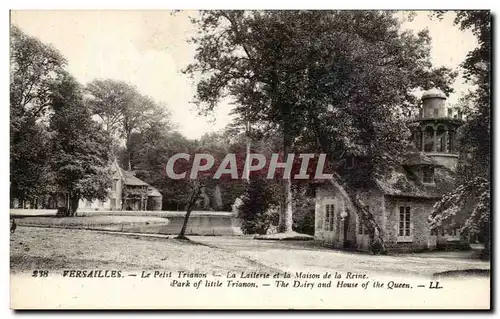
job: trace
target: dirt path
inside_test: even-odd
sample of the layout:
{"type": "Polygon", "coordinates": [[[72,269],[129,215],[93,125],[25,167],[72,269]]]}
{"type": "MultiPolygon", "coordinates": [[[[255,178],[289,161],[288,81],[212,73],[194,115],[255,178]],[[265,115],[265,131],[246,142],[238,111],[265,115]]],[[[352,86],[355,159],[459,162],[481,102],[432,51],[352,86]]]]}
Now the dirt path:
{"type": "Polygon", "coordinates": [[[436,273],[455,270],[476,269],[490,270],[490,263],[484,261],[453,257],[453,253],[446,254],[442,252],[438,253],[433,257],[432,253],[407,255],[385,256],[342,251],[321,247],[310,241],[262,241],[249,238],[227,237],[200,237],[192,237],[193,241],[233,252],[239,256],[243,256],[270,267],[293,272],[306,270],[319,272],[330,271],[348,271],[374,273],[385,275],[391,275],[398,274],[402,276],[418,276],[429,277],[436,273]]]}

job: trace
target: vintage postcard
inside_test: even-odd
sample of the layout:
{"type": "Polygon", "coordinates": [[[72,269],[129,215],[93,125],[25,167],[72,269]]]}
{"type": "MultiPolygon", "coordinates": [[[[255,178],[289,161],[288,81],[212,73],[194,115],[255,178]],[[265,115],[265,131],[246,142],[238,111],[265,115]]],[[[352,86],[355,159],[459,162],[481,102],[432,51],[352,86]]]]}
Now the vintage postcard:
{"type": "Polygon", "coordinates": [[[45,11],[13,10],[10,14],[10,306],[16,309],[490,309],[491,187],[491,22],[490,11],[298,10],[211,10],[45,11]]]}

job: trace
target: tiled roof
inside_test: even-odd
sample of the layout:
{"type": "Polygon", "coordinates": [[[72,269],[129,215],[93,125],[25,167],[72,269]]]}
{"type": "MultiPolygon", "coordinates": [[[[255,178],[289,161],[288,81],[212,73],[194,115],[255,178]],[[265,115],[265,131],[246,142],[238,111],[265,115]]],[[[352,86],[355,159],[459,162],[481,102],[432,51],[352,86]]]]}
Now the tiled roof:
{"type": "Polygon", "coordinates": [[[161,197],[162,195],[157,189],[151,186],[148,189],[148,196],[155,197],[161,197]]]}
{"type": "Polygon", "coordinates": [[[122,174],[124,178],[124,183],[125,185],[134,186],[150,186],[150,185],[134,176],[134,173],[129,171],[126,171],[120,168],[122,172],[122,174]]]}
{"type": "Polygon", "coordinates": [[[113,164],[114,176],[121,179],[125,185],[132,186],[147,186],[148,196],[153,197],[162,197],[162,194],[158,190],[147,183],[141,180],[135,176],[134,172],[125,170],[120,167],[116,159],[114,159],[113,164]]]}
{"type": "Polygon", "coordinates": [[[431,184],[423,184],[418,177],[414,175],[411,171],[407,170],[402,166],[397,167],[393,168],[391,172],[375,179],[376,183],[385,195],[427,198],[438,198],[453,189],[455,180],[455,173],[445,167],[435,167],[434,179],[435,183],[431,184]]]}
{"type": "Polygon", "coordinates": [[[405,153],[405,157],[403,161],[403,165],[411,166],[422,165],[441,166],[443,166],[430,157],[421,152],[416,151],[414,152],[410,152],[406,154],[405,153]]]}

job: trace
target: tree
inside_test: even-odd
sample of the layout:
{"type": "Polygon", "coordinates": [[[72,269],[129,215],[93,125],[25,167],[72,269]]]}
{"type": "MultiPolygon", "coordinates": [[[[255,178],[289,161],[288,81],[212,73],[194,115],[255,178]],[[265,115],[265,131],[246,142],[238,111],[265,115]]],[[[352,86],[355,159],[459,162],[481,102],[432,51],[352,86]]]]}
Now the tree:
{"type": "Polygon", "coordinates": [[[57,50],[33,37],[27,35],[13,24],[10,29],[10,182],[10,190],[11,198],[17,198],[21,200],[35,198],[53,191],[52,186],[52,175],[48,166],[49,149],[48,142],[50,137],[47,127],[47,120],[49,113],[53,83],[60,77],[63,72],[66,62],[64,58],[57,50]]]}
{"type": "Polygon", "coordinates": [[[56,49],[49,45],[43,43],[39,40],[24,33],[16,26],[12,25],[10,29],[10,97],[11,111],[14,121],[11,121],[11,127],[16,128],[18,123],[28,117],[41,118],[49,108],[51,100],[51,91],[53,82],[63,74],[66,63],[65,59],[56,49]]]}
{"type": "MultiPolygon", "coordinates": [[[[461,67],[467,80],[475,86],[475,90],[466,96],[464,101],[466,121],[461,129],[460,140],[460,152],[458,172],[459,176],[459,184],[456,189],[444,196],[435,206],[430,218],[431,229],[444,229],[448,225],[452,225],[461,222],[461,232],[480,236],[485,244],[484,257],[489,258],[490,251],[491,219],[490,195],[491,153],[490,145],[491,141],[491,103],[490,94],[491,63],[490,59],[491,47],[491,17],[489,11],[457,11],[454,23],[459,26],[461,30],[471,30],[476,37],[478,42],[477,47],[467,54],[466,58],[461,67]]],[[[441,17],[445,12],[438,12],[436,16],[441,17]]]]}
{"type": "Polygon", "coordinates": [[[95,80],[88,84],[86,88],[86,101],[93,113],[99,116],[105,130],[115,139],[121,139],[125,141],[124,158],[128,171],[133,168],[132,164],[135,153],[141,145],[133,142],[134,135],[139,134],[152,136],[149,131],[153,130],[171,129],[172,126],[169,121],[169,113],[165,107],[157,104],[154,100],[147,96],[141,94],[136,87],[124,82],[109,79],[105,80],[95,80]]]}
{"type": "Polygon", "coordinates": [[[270,206],[266,190],[266,181],[259,178],[252,178],[241,198],[242,202],[238,209],[238,217],[242,220],[241,228],[244,234],[266,234],[272,223],[272,215],[268,214],[268,210],[270,206]]]}
{"type": "Polygon", "coordinates": [[[215,185],[215,186],[212,197],[212,208],[217,211],[221,210],[223,206],[222,197],[222,196],[219,185],[215,185]]]}
{"type": "Polygon", "coordinates": [[[50,157],[50,134],[45,125],[40,124],[33,118],[28,118],[21,122],[15,133],[11,131],[10,177],[10,189],[11,201],[16,197],[19,201],[28,200],[34,200],[39,197],[53,192],[53,175],[48,165],[48,161],[50,157]]]}
{"type": "Polygon", "coordinates": [[[200,181],[196,180],[194,180],[191,184],[191,193],[190,191],[188,202],[187,200],[186,212],[181,230],[177,237],[175,238],[185,240],[188,238],[185,235],[190,215],[202,191],[203,185],[200,181]]]}
{"type": "Polygon", "coordinates": [[[77,210],[79,200],[83,198],[91,201],[95,199],[105,200],[111,185],[110,162],[110,141],[108,136],[97,123],[92,120],[90,110],[84,106],[81,86],[67,73],[54,87],[52,97],[52,106],[54,113],[51,118],[50,125],[52,132],[51,167],[55,175],[55,181],[59,190],[67,196],[68,202],[68,216],[73,216],[77,210]]]}
{"type": "MultiPolygon", "coordinates": [[[[347,153],[363,155],[373,161],[366,173],[368,177],[380,173],[383,167],[397,162],[405,148],[401,144],[401,138],[409,134],[403,120],[408,110],[416,107],[416,98],[411,94],[414,89],[437,86],[450,93],[450,83],[456,75],[445,68],[433,69],[430,60],[430,38],[426,30],[416,35],[409,31],[401,31],[399,22],[393,12],[365,11],[203,11],[199,19],[194,20],[201,33],[191,40],[197,45],[196,61],[184,70],[189,74],[202,73],[197,88],[196,100],[202,112],[210,112],[221,98],[231,96],[236,104],[235,111],[242,121],[256,123],[270,131],[277,128],[281,133],[284,158],[299,144],[309,145],[310,149],[327,153],[332,164],[347,153]]],[[[335,173],[333,181],[352,202],[352,210],[358,213],[373,233],[383,234],[364,204],[358,199],[355,190],[340,176],[335,173]]],[[[285,178],[283,195],[284,203],[280,216],[280,231],[292,231],[292,186],[285,178]]]]}

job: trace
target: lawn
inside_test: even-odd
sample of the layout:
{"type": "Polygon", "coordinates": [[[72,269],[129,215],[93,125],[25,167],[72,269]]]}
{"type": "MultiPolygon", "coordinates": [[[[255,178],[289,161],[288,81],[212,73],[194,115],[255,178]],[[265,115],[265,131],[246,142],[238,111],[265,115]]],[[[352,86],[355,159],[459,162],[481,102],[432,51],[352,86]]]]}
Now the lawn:
{"type": "Polygon", "coordinates": [[[250,237],[190,236],[191,241],[175,240],[172,235],[143,235],[72,229],[29,227],[20,226],[11,237],[11,271],[15,273],[40,269],[93,269],[98,268],[136,270],[148,270],[159,269],[176,271],[181,270],[190,271],[203,270],[209,272],[220,272],[246,270],[289,271],[312,271],[316,272],[333,271],[359,271],[379,275],[396,274],[404,276],[420,276],[431,277],[438,273],[453,273],[459,270],[480,270],[482,274],[489,272],[490,263],[469,258],[472,252],[461,252],[413,254],[393,256],[374,256],[369,254],[340,251],[320,246],[312,241],[271,241],[255,240],[250,237]]]}
{"type": "MultiPolygon", "coordinates": [[[[453,307],[486,307],[489,301],[488,297],[490,278],[486,276],[490,268],[489,263],[470,259],[433,257],[430,252],[424,255],[392,256],[375,256],[367,254],[339,251],[319,246],[312,241],[278,241],[256,240],[250,237],[190,236],[191,241],[181,241],[165,235],[143,235],[74,229],[31,227],[20,226],[11,237],[11,282],[14,288],[11,296],[16,296],[15,307],[83,308],[95,306],[114,308],[147,308],[160,306],[167,309],[201,307],[223,308],[229,305],[243,308],[268,307],[301,308],[343,307],[356,309],[360,307],[377,308],[383,298],[387,307],[408,308],[423,306],[432,308],[453,307]],[[448,278],[438,279],[445,288],[441,294],[426,288],[423,294],[414,289],[395,291],[385,294],[386,290],[370,290],[365,294],[358,289],[332,290],[297,288],[285,289],[271,286],[260,289],[244,288],[231,289],[209,288],[197,289],[173,288],[169,285],[174,281],[154,280],[129,277],[131,273],[141,274],[141,270],[178,271],[211,275],[217,274],[223,282],[226,272],[240,273],[262,272],[274,274],[288,271],[293,275],[289,282],[295,286],[296,272],[322,274],[326,272],[343,274],[342,281],[346,280],[349,272],[363,277],[362,281],[397,282],[428,285],[434,273],[444,273],[448,276],[455,276],[458,270],[480,269],[471,273],[475,278],[452,280],[448,278]],[[65,280],[57,277],[62,275],[62,270],[116,270],[124,272],[126,277],[119,280],[65,280]],[[51,279],[33,278],[29,276],[35,270],[49,270],[51,279]],[[334,303],[325,303],[326,298],[334,303]]],[[[256,282],[263,285],[265,279],[256,282]]]]}
{"type": "Polygon", "coordinates": [[[36,269],[58,270],[63,269],[105,269],[148,270],[159,269],[176,271],[183,270],[187,271],[222,272],[229,270],[272,270],[271,268],[258,263],[248,258],[236,256],[232,253],[222,249],[209,247],[196,243],[177,240],[164,236],[149,237],[145,236],[127,236],[119,233],[115,234],[84,230],[32,227],[18,227],[15,233],[11,235],[10,243],[11,251],[11,273],[30,272],[36,269]]]}

